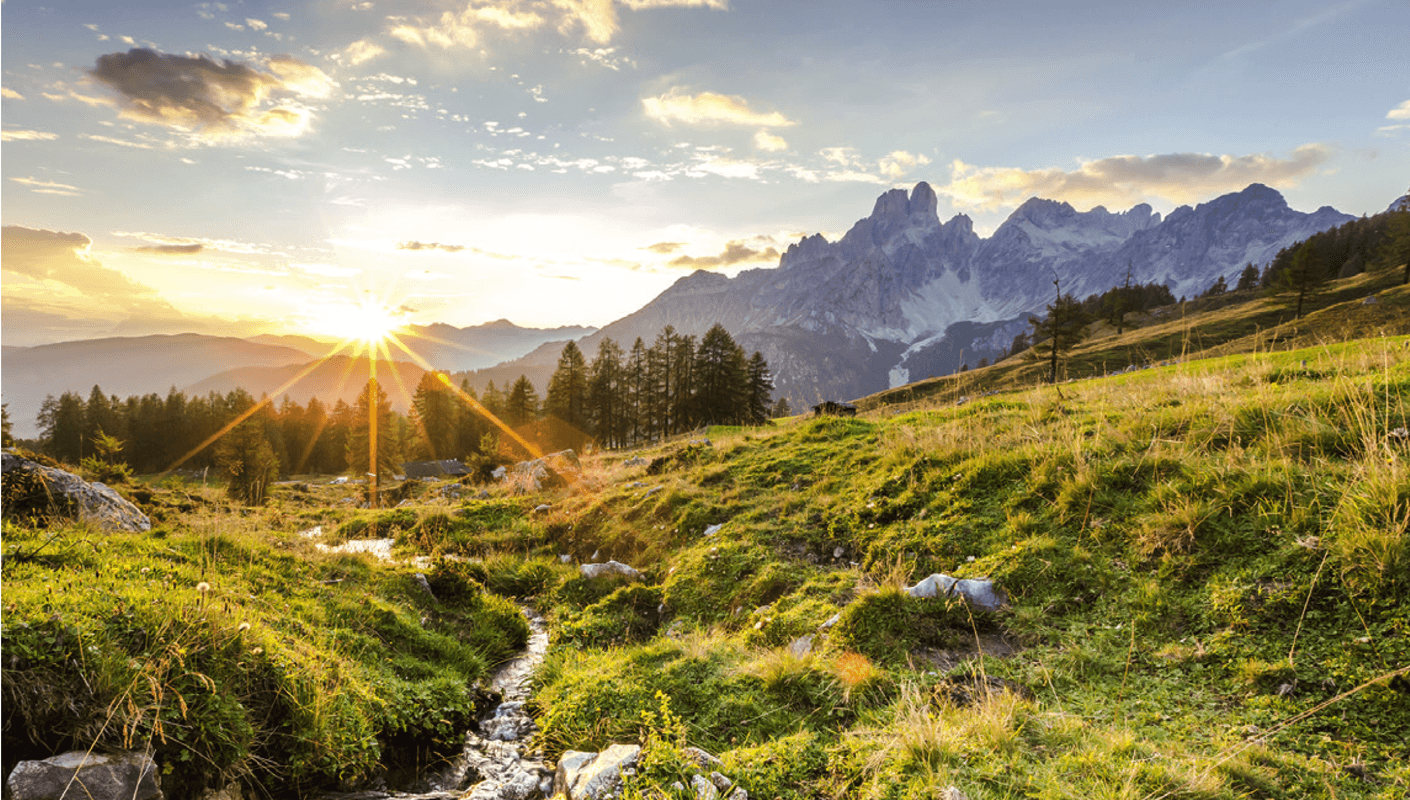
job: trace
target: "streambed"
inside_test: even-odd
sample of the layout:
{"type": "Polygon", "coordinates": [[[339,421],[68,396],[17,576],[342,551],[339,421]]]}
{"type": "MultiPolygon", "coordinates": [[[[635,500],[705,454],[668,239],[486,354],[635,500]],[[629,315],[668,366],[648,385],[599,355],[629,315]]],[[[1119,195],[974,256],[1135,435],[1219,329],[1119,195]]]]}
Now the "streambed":
{"type": "Polygon", "coordinates": [[[491,688],[501,693],[501,701],[491,713],[481,718],[476,730],[467,732],[462,750],[449,766],[424,777],[412,791],[369,791],[323,795],[324,800],[440,800],[529,800],[552,795],[553,765],[544,763],[539,753],[528,750],[527,742],[538,729],[525,709],[533,672],[543,660],[549,646],[546,620],[526,606],[523,610],[530,627],[530,636],[524,651],[496,671],[490,682],[491,688]]]}

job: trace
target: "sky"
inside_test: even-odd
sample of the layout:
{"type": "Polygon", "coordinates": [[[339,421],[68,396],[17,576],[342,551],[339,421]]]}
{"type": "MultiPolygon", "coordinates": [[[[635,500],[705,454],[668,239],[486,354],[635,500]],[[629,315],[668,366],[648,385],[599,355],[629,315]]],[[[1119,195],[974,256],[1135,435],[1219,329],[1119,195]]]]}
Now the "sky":
{"type": "Polygon", "coordinates": [[[342,334],[389,320],[469,326],[503,318],[524,326],[601,325],[632,312],[690,271],[773,267],[791,242],[818,231],[833,240],[869,211],[880,192],[926,180],[939,192],[941,219],[964,213],[987,235],[1031,195],[1117,211],[1145,201],[1164,213],[1260,182],[1278,188],[1299,211],[1329,205],[1352,215],[1379,213],[1410,188],[1410,4],[1402,0],[1239,0],[1028,2],[945,0],[251,0],[244,2],[5,0],[0,6],[3,71],[3,344],[23,346],[99,336],[181,332],[342,334]]]}

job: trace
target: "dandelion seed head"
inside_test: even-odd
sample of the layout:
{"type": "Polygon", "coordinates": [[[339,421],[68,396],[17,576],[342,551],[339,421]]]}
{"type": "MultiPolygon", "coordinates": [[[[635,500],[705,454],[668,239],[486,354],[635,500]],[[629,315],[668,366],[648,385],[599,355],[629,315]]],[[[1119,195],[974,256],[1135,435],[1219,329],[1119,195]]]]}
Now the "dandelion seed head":
{"type": "Polygon", "coordinates": [[[207,593],[211,588],[209,582],[202,581],[197,584],[195,588],[198,593],[207,593]]]}

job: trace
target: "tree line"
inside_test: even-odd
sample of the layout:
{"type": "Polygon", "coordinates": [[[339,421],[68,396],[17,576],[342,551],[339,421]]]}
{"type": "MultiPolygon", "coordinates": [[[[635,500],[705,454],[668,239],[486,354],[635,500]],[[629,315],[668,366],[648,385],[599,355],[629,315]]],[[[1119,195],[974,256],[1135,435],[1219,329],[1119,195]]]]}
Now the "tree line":
{"type": "Polygon", "coordinates": [[[638,338],[629,354],[607,338],[590,364],[574,342],[565,346],[544,401],[525,375],[503,390],[491,381],[478,395],[466,380],[455,385],[444,372],[425,372],[416,388],[408,415],[393,410],[385,392],[370,381],[352,403],[340,400],[330,406],[314,396],[304,406],[286,397],[279,401],[255,398],[243,389],[191,397],[173,387],[164,397],[155,393],[120,398],[94,386],[87,398],[73,391],[46,398],[39,414],[40,448],[53,459],[71,464],[120,464],[140,474],[181,469],[256,473],[269,479],[289,474],[396,473],[402,461],[459,458],[469,463],[525,457],[489,418],[497,418],[523,438],[545,448],[579,446],[591,440],[612,448],[644,443],[706,424],[760,423],[768,419],[772,378],[761,354],[748,358],[723,327],[716,325],[698,341],[666,327],[649,348],[638,338]],[[376,428],[376,466],[370,462],[372,429],[376,428]]]}

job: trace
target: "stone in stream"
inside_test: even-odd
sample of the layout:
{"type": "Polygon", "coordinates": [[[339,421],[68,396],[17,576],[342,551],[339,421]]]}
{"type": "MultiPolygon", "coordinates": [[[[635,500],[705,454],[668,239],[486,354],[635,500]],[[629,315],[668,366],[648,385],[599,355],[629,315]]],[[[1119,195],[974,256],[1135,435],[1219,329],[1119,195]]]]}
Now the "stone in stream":
{"type": "Polygon", "coordinates": [[[555,794],[563,794],[570,800],[601,800],[621,788],[623,772],[633,769],[639,760],[641,752],[640,746],[632,744],[613,744],[598,754],[575,751],[566,751],[560,759],[554,780],[553,789],[555,794]]]}

